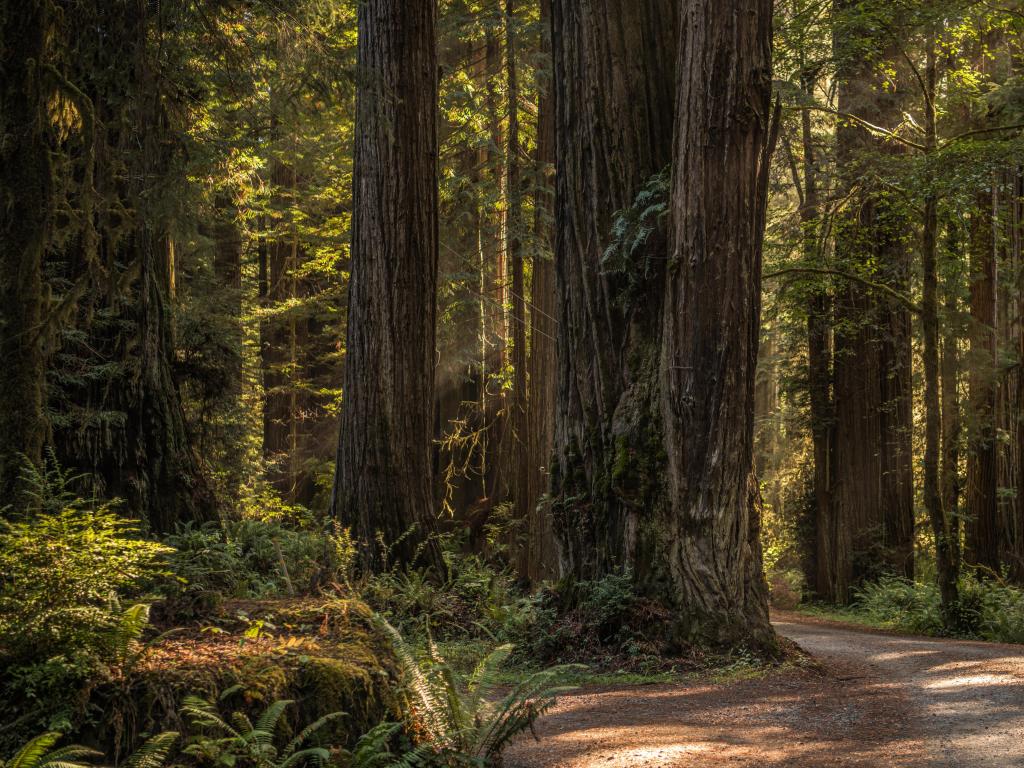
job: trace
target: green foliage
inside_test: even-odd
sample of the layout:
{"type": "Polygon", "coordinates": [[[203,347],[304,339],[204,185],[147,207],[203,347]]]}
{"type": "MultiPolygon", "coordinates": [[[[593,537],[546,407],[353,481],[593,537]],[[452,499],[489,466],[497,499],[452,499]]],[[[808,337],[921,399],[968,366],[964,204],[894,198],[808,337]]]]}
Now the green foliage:
{"type": "MultiPolygon", "coordinates": [[[[915,633],[940,636],[950,634],[943,624],[939,592],[935,584],[915,582],[889,576],[863,586],[856,596],[853,616],[864,619],[872,624],[915,633]]],[[[968,575],[960,580],[960,604],[956,606],[957,622],[956,636],[1000,642],[1024,643],[1024,590],[1004,583],[996,579],[981,579],[968,575]]]]}
{"type": "Polygon", "coordinates": [[[60,470],[53,467],[35,472],[34,496],[39,514],[17,514],[13,521],[0,523],[0,690],[0,720],[12,720],[18,726],[0,734],[0,749],[11,746],[11,741],[40,728],[66,729],[82,714],[82,692],[112,668],[131,663],[140,636],[148,621],[148,609],[144,604],[121,609],[121,600],[140,594],[145,587],[165,574],[163,560],[172,551],[166,546],[141,538],[136,522],[119,517],[111,504],[94,505],[68,492],[68,477],[60,470]]]}
{"type": "Polygon", "coordinates": [[[512,645],[502,645],[487,654],[468,677],[463,678],[441,656],[434,643],[430,642],[423,658],[418,660],[398,631],[381,619],[381,625],[390,635],[403,668],[410,709],[410,729],[419,736],[425,750],[421,759],[424,764],[454,768],[458,766],[494,766],[499,764],[501,754],[512,738],[526,730],[555,703],[556,696],[570,689],[559,684],[567,675],[578,669],[578,665],[557,666],[529,674],[502,696],[497,694],[496,688],[500,681],[499,672],[512,653],[512,645]]]}
{"type": "Polygon", "coordinates": [[[648,180],[630,207],[616,213],[613,220],[610,241],[601,258],[602,269],[607,273],[623,279],[617,299],[627,306],[642,295],[645,288],[659,271],[666,258],[663,248],[655,248],[655,239],[664,235],[664,228],[669,212],[669,198],[671,190],[671,168],[666,168],[648,180]]]}
{"type": "MultiPolygon", "coordinates": [[[[221,715],[215,703],[191,695],[185,699],[181,712],[190,720],[192,727],[207,732],[192,739],[184,751],[202,764],[221,768],[290,768],[307,764],[324,765],[330,757],[329,750],[319,746],[303,746],[322,728],[343,716],[341,712],[328,713],[300,730],[298,734],[283,746],[277,746],[279,732],[283,730],[283,715],[294,702],[290,700],[279,700],[272,703],[253,721],[244,713],[236,711],[226,718],[221,715]]],[[[230,689],[221,695],[222,701],[236,691],[230,689]]]]}
{"type": "Polygon", "coordinates": [[[18,750],[11,759],[4,761],[0,760],[0,768],[87,768],[87,764],[79,761],[84,759],[98,757],[100,753],[85,747],[74,745],[53,749],[63,734],[56,732],[47,732],[34,737],[18,750]]]}
{"type": "Polygon", "coordinates": [[[360,588],[363,598],[379,612],[405,632],[428,630],[438,638],[473,637],[499,638],[505,635],[508,627],[521,621],[521,613],[529,608],[528,601],[520,597],[515,590],[513,574],[509,570],[492,567],[479,555],[460,555],[449,551],[444,554],[448,569],[447,577],[440,581],[435,573],[419,570],[393,570],[370,577],[360,588]]]}
{"type": "Polygon", "coordinates": [[[530,600],[529,610],[523,612],[522,620],[508,629],[510,638],[519,643],[521,655],[542,662],[558,660],[596,662],[642,670],[662,663],[663,648],[661,638],[646,635],[649,629],[667,621],[668,615],[664,607],[637,594],[631,572],[621,571],[598,580],[573,582],[564,581],[547,586],[530,600]]]}
{"type": "Polygon", "coordinates": [[[175,549],[168,559],[176,579],[165,589],[174,613],[187,617],[211,612],[222,597],[255,598],[309,594],[319,583],[344,582],[349,578],[355,550],[346,529],[323,530],[314,527],[296,528],[284,521],[247,518],[242,520],[208,524],[200,527],[183,525],[165,541],[175,549]]]}
{"type": "Polygon", "coordinates": [[[402,723],[382,722],[361,736],[353,750],[344,754],[346,768],[406,768],[423,764],[429,754],[426,747],[412,748],[407,745],[394,749],[392,744],[403,736],[403,727],[402,723]]]}
{"type": "MultiPolygon", "coordinates": [[[[9,761],[0,760],[0,768],[91,768],[91,763],[80,762],[85,759],[102,757],[102,753],[83,746],[75,745],[52,749],[63,734],[54,731],[41,734],[33,738],[20,748],[9,761]]],[[[168,731],[156,735],[145,742],[122,763],[127,768],[161,768],[166,762],[169,753],[178,737],[177,733],[168,731]]]]}
{"type": "Polygon", "coordinates": [[[161,558],[172,551],[166,546],[139,538],[136,522],[120,518],[108,505],[92,510],[69,506],[54,514],[41,514],[26,522],[8,523],[0,535],[0,653],[6,659],[23,660],[61,655],[71,659],[83,654],[105,658],[117,647],[122,618],[118,598],[131,593],[162,572],[161,558]]]}

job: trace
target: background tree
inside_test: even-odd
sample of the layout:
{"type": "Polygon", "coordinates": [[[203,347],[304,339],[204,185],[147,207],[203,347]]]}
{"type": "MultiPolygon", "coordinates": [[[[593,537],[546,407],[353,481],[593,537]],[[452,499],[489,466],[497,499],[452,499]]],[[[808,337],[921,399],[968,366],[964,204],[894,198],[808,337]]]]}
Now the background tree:
{"type": "Polygon", "coordinates": [[[365,568],[379,566],[383,557],[378,536],[399,563],[413,563],[423,554],[426,564],[442,565],[436,542],[430,538],[435,526],[431,465],[432,412],[437,268],[437,65],[434,0],[414,3],[382,2],[360,5],[353,232],[344,396],[332,514],[353,530],[365,568]]]}

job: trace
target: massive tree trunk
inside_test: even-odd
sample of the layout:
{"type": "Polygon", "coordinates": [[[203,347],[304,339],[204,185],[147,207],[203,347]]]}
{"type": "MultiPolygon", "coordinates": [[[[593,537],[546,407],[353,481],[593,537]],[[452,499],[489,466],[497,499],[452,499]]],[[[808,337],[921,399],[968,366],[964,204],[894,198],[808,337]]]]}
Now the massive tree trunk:
{"type": "Polygon", "coordinates": [[[42,282],[42,262],[51,223],[53,174],[47,124],[44,64],[47,60],[46,41],[50,3],[45,0],[29,0],[15,9],[12,4],[0,13],[0,72],[4,72],[0,88],[0,206],[0,360],[0,434],[0,498],[6,503],[15,503],[23,459],[39,464],[47,431],[44,415],[44,365],[43,350],[45,301],[42,282]]]}
{"type": "Polygon", "coordinates": [[[661,402],[669,469],[668,496],[671,511],[669,569],[689,634],[722,642],[750,642],[760,647],[772,641],[762,567],[757,483],[752,472],[754,382],[758,348],[762,254],[768,171],[772,141],[771,90],[772,3],[768,0],[693,1],[687,5],[680,27],[669,268],[666,284],[661,367],[661,402]]]}
{"type": "Polygon", "coordinates": [[[435,339],[435,309],[438,260],[436,159],[437,62],[435,32],[436,10],[434,0],[379,0],[360,4],[352,246],[348,326],[342,415],[331,513],[352,529],[364,569],[374,569],[385,563],[378,537],[389,547],[392,560],[407,566],[420,559],[427,564],[442,567],[437,543],[431,536],[435,527],[431,456],[435,339]]]}
{"type": "MultiPolygon", "coordinates": [[[[913,513],[911,446],[912,427],[910,401],[911,381],[910,317],[907,308],[870,290],[856,281],[848,281],[837,298],[834,367],[835,432],[832,563],[832,585],[826,597],[842,602],[849,599],[851,587],[885,572],[912,575],[913,513]]],[[[868,158],[902,151],[899,145],[876,137],[854,121],[843,120],[837,130],[837,164],[845,173],[840,185],[853,195],[836,228],[836,254],[843,268],[906,292],[909,279],[909,253],[904,242],[907,224],[897,205],[889,204],[868,158]]],[[[901,121],[903,94],[883,89],[874,63],[848,51],[839,60],[839,110],[877,124],[890,127],[901,121]]],[[[843,28],[852,33],[866,34],[855,20],[843,28]]],[[[841,10],[856,3],[846,1],[835,3],[841,10]]]]}
{"type": "Polygon", "coordinates": [[[996,264],[994,228],[995,186],[978,193],[971,221],[970,261],[971,265],[970,290],[971,321],[970,326],[969,389],[969,436],[966,532],[966,562],[994,573],[999,571],[997,474],[996,411],[998,385],[996,331],[996,264]]]}
{"type": "Polygon", "coordinates": [[[659,530],[664,469],[657,387],[661,294],[666,252],[662,237],[654,236],[636,257],[631,277],[607,274],[601,262],[609,240],[613,214],[630,206],[647,181],[671,163],[677,4],[671,0],[554,0],[552,36],[556,114],[556,233],[555,260],[560,304],[558,338],[558,390],[552,470],[553,521],[560,548],[561,571],[566,575],[583,579],[599,577],[620,568],[632,568],[638,583],[656,588],[667,580],[668,563],[652,549],[659,530]]]}

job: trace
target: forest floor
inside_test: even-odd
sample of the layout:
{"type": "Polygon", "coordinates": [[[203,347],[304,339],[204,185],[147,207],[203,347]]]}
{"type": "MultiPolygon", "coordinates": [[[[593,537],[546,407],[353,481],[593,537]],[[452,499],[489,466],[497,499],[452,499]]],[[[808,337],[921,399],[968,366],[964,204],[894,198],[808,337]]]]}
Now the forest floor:
{"type": "Polygon", "coordinates": [[[818,663],[787,666],[756,678],[718,683],[697,680],[645,686],[582,688],[565,697],[536,727],[540,742],[524,737],[506,752],[506,768],[660,768],[713,765],[810,768],[822,766],[943,766],[981,768],[1024,766],[1024,647],[904,636],[781,612],[773,616],[777,632],[797,642],[818,663]]]}

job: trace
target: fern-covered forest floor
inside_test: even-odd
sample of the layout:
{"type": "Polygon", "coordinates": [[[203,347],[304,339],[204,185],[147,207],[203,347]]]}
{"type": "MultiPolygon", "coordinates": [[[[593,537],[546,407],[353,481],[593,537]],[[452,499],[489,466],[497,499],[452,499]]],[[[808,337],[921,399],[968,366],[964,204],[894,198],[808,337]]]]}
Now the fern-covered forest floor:
{"type": "Polygon", "coordinates": [[[956,766],[990,768],[1024,765],[1024,647],[902,636],[786,613],[775,615],[776,629],[810,654],[813,662],[787,666],[759,676],[709,683],[705,679],[644,686],[584,687],[566,697],[536,727],[540,742],[524,736],[507,753],[506,768],[618,768],[722,765],[809,768],[821,766],[956,766]]]}

